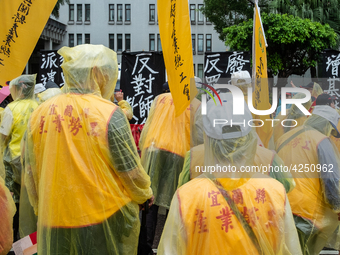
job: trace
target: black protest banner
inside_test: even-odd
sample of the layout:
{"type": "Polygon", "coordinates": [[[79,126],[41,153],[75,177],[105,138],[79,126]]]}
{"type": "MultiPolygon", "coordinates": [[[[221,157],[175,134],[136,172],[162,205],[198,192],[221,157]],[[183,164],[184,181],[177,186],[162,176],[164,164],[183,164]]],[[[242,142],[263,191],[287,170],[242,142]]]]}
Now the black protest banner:
{"type": "Polygon", "coordinates": [[[61,87],[64,85],[64,78],[62,70],[61,65],[63,62],[63,57],[58,54],[56,50],[42,50],[44,51],[40,51],[39,74],[38,72],[37,83],[41,83],[45,86],[47,82],[48,81],[52,81],[54,82],[61,87]]]}
{"type": "Polygon", "coordinates": [[[335,100],[335,105],[336,109],[340,109],[340,77],[339,73],[340,61],[340,51],[332,50],[326,50],[322,53],[323,65],[323,78],[327,78],[327,82],[324,82],[323,85],[324,92],[328,93],[329,95],[339,97],[337,98],[339,99],[335,100]]]}
{"type": "Polygon", "coordinates": [[[323,59],[323,77],[328,79],[327,80],[327,84],[323,84],[324,93],[325,92],[333,96],[336,96],[340,98],[340,91],[339,93],[340,85],[340,77],[339,73],[340,57],[340,51],[332,50],[325,50],[322,55],[323,59]]]}
{"type": "Polygon", "coordinates": [[[250,61],[250,52],[211,52],[209,53],[205,53],[205,59],[204,74],[205,82],[211,85],[216,84],[222,78],[231,78],[231,74],[238,71],[246,71],[251,72],[250,61]]]}
{"type": "Polygon", "coordinates": [[[162,53],[158,52],[123,52],[122,57],[120,87],[124,93],[124,96],[133,109],[133,119],[129,122],[132,124],[144,124],[148,116],[151,105],[155,97],[161,93],[162,93],[162,86],[165,81],[165,67],[162,53]]]}
{"type": "Polygon", "coordinates": [[[131,106],[133,110],[133,117],[130,123],[133,137],[139,151],[139,141],[140,135],[150,111],[151,104],[156,96],[162,93],[162,86],[165,81],[165,66],[162,52],[123,52],[122,59],[120,85],[126,100],[131,106]]]}

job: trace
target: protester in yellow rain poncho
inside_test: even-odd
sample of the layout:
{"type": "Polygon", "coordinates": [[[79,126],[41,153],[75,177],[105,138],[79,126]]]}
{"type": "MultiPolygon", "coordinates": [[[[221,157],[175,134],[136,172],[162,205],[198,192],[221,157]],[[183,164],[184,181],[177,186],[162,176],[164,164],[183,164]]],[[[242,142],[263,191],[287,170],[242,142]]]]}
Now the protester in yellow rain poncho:
{"type": "MultiPolygon", "coordinates": [[[[268,175],[277,180],[281,182],[285,187],[287,193],[293,189],[295,185],[295,183],[291,175],[287,172],[283,172],[284,163],[280,157],[276,153],[257,144],[256,152],[253,164],[254,167],[257,167],[257,172],[262,173],[268,175]],[[271,172],[270,167],[277,170],[271,172]]],[[[182,171],[179,178],[178,188],[184,184],[190,180],[195,178],[203,173],[201,167],[204,166],[204,144],[200,144],[194,147],[193,147],[186,153],[185,160],[182,171]]],[[[193,125],[195,130],[199,130],[201,132],[192,133],[193,140],[197,141],[196,144],[203,139],[203,120],[200,108],[199,106],[194,114],[195,116],[193,125]],[[202,138],[195,137],[200,136],[201,134],[202,138]]],[[[234,100],[229,96],[232,96],[228,93],[221,93],[220,96],[221,99],[230,100],[234,100]]],[[[223,146],[222,142],[219,146],[223,146]]]]}
{"type": "Polygon", "coordinates": [[[25,148],[25,179],[30,201],[38,218],[38,253],[46,255],[53,254],[136,254],[140,226],[138,205],[152,197],[149,178],[142,167],[126,117],[119,107],[108,100],[113,93],[117,78],[118,69],[116,53],[101,45],[86,45],[77,46],[73,48],[63,47],[58,52],[64,59],[62,66],[65,78],[65,94],[54,97],[39,106],[33,114],[29,123],[25,148]]]}
{"type": "MultiPolygon", "coordinates": [[[[279,120],[279,121],[274,122],[274,133],[273,131],[274,144],[276,144],[279,138],[284,134],[293,129],[303,125],[306,120],[308,116],[307,116],[294,104],[287,110],[288,114],[286,115],[281,115],[281,113],[275,118],[279,120]],[[284,121],[284,126],[282,125],[282,121],[284,121]],[[296,120],[294,121],[289,121],[291,120],[296,120]]],[[[308,110],[309,110],[313,101],[310,100],[305,103],[301,104],[308,110]]],[[[295,95],[294,94],[293,99],[300,99],[305,97],[305,94],[301,93],[299,93],[295,95]]]]}
{"type": "Polygon", "coordinates": [[[13,199],[17,207],[17,212],[14,219],[14,241],[18,240],[19,209],[21,182],[21,163],[20,159],[21,157],[20,144],[23,136],[26,130],[29,119],[33,111],[38,105],[34,98],[34,88],[36,81],[36,75],[22,75],[12,80],[9,85],[12,97],[14,101],[7,105],[3,113],[3,116],[0,128],[0,151],[1,151],[0,155],[3,159],[6,175],[5,181],[6,185],[13,194],[13,199]]]}
{"type": "Polygon", "coordinates": [[[15,204],[9,191],[5,184],[4,180],[0,176],[0,216],[1,214],[0,221],[0,255],[7,255],[10,250],[12,246],[13,240],[13,217],[15,214],[16,209],[15,204]]]}
{"type": "Polygon", "coordinates": [[[152,246],[157,220],[158,206],[162,206],[168,209],[170,206],[171,200],[176,190],[178,182],[178,178],[183,166],[185,153],[190,147],[190,106],[179,116],[175,118],[175,109],[172,97],[170,93],[163,93],[154,99],[148,118],[142,132],[139,145],[141,149],[141,159],[144,167],[151,179],[151,185],[155,198],[154,204],[147,215],[147,233],[148,245],[152,246]]]}
{"type": "Polygon", "coordinates": [[[285,188],[277,181],[264,175],[251,173],[245,174],[240,173],[242,167],[251,166],[254,160],[257,143],[257,137],[254,130],[250,126],[229,125],[231,118],[235,124],[251,120],[251,114],[245,104],[245,115],[232,115],[233,107],[231,100],[222,99],[222,105],[215,106],[212,99],[207,104],[207,115],[203,116],[205,136],[204,140],[205,150],[204,157],[205,167],[219,167],[226,169],[230,166],[235,168],[235,172],[219,171],[210,176],[204,174],[179,188],[174,195],[158,249],[158,254],[241,254],[301,254],[296,230],[290,207],[286,195],[285,188]],[[229,124],[214,125],[214,119],[227,119],[229,124]]]}
{"type": "Polygon", "coordinates": [[[288,194],[289,201],[291,205],[299,236],[300,241],[304,254],[318,254],[325,245],[334,235],[334,233],[339,225],[338,214],[340,211],[340,181],[339,162],[340,156],[335,146],[328,137],[332,134],[339,136],[336,126],[338,124],[339,116],[337,112],[331,107],[326,105],[315,106],[313,113],[305,122],[303,126],[296,128],[282,136],[278,141],[276,146],[276,150],[280,157],[284,159],[286,165],[291,166],[291,172],[296,182],[296,186],[293,191],[288,194]]]}
{"type": "MultiPolygon", "coordinates": [[[[37,231],[37,218],[34,212],[33,208],[30,204],[25,183],[22,182],[21,185],[20,200],[19,223],[19,230],[20,238],[23,238],[28,235],[32,233],[37,231]]],[[[45,85],[41,83],[35,84],[34,92],[35,94],[35,100],[40,104],[53,97],[62,93],[58,85],[51,81],[47,81],[45,85]]],[[[24,157],[21,157],[23,166],[25,163],[24,157]]],[[[20,149],[24,149],[22,145],[20,149]]],[[[24,155],[24,153],[21,154],[24,155]]]]}

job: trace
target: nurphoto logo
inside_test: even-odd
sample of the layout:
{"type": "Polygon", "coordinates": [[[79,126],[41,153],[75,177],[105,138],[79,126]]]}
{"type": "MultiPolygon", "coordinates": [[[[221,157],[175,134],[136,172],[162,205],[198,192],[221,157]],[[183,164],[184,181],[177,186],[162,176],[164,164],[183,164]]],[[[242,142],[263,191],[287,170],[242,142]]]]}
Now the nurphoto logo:
{"type": "MultiPolygon", "coordinates": [[[[311,93],[306,89],[302,88],[282,87],[281,90],[281,115],[287,115],[287,104],[295,105],[303,114],[307,116],[312,114],[302,105],[311,99],[311,93]],[[286,93],[302,93],[306,96],[303,98],[286,98],[286,93]]],[[[207,84],[201,84],[210,89],[216,96],[221,106],[224,105],[216,89],[228,89],[232,95],[233,111],[233,115],[244,115],[244,108],[246,104],[244,104],[245,101],[243,92],[240,88],[234,85],[228,84],[215,84],[214,88],[207,84]]],[[[248,100],[247,104],[250,112],[258,116],[269,115],[275,112],[277,108],[278,104],[278,96],[277,89],[274,86],[272,96],[272,104],[270,109],[264,110],[259,110],[254,108],[253,104],[253,100],[252,96],[247,96],[248,100]]],[[[201,111],[202,115],[207,115],[207,95],[202,93],[201,102],[201,111]]],[[[264,125],[264,121],[257,119],[253,119],[248,121],[248,125],[252,127],[260,127],[264,125]],[[260,125],[250,125],[256,122],[260,122],[260,125]]],[[[285,127],[293,127],[297,125],[297,121],[293,119],[285,119],[281,124],[285,127]],[[287,121],[291,124],[294,122],[293,126],[287,126],[283,123],[287,121]]],[[[228,120],[222,119],[214,119],[214,127],[218,124],[227,124],[228,120]]],[[[211,92],[204,88],[199,88],[205,92],[211,97],[217,107],[218,104],[215,99],[211,92]]],[[[253,91],[252,87],[248,87],[248,95],[252,95],[253,91]]],[[[277,119],[266,119],[266,121],[271,121],[273,126],[275,121],[280,121],[277,119]]],[[[230,123],[232,126],[232,120],[229,120],[230,123]]]]}

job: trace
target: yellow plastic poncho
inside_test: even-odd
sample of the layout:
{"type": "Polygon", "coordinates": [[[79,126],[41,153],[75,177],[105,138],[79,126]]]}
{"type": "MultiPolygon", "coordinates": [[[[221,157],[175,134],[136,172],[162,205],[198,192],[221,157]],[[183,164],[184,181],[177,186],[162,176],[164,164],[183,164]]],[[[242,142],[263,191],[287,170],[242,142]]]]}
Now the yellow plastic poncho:
{"type": "MultiPolygon", "coordinates": [[[[4,179],[5,179],[6,176],[4,164],[3,163],[2,157],[0,154],[0,177],[4,179]]],[[[0,107],[0,122],[1,124],[3,114],[4,108],[0,107]]]]}
{"type": "MultiPolygon", "coordinates": [[[[158,254],[193,254],[301,254],[296,230],[284,187],[277,181],[262,174],[248,175],[238,175],[239,178],[222,178],[216,172],[213,176],[202,176],[191,181],[179,188],[174,195],[158,249],[158,254]]],[[[218,161],[220,165],[228,166],[229,164],[238,168],[242,165],[247,165],[253,163],[257,144],[257,137],[254,130],[244,136],[230,139],[225,141],[224,146],[218,146],[215,139],[205,138],[205,167],[215,166],[218,161]]]]}
{"type": "MultiPolygon", "coordinates": [[[[333,136],[330,137],[330,138],[333,142],[337,148],[340,153],[340,138],[337,138],[333,136]]],[[[340,121],[337,126],[337,129],[340,130],[340,121]]],[[[340,109],[337,109],[338,114],[340,115],[340,109]]]]}
{"type": "Polygon", "coordinates": [[[4,108],[0,107],[0,123],[1,123],[3,111],[4,111],[4,108]]]}
{"type": "Polygon", "coordinates": [[[169,208],[173,196],[176,190],[178,182],[178,178],[183,166],[185,154],[190,149],[190,106],[179,116],[175,118],[175,109],[172,97],[170,93],[165,93],[156,97],[151,107],[149,115],[141,135],[139,146],[141,149],[141,159],[144,167],[151,179],[151,185],[155,198],[154,204],[169,208]]]}
{"type": "Polygon", "coordinates": [[[318,83],[314,82],[313,88],[311,96],[315,97],[316,98],[320,95],[324,93],[322,88],[321,87],[318,83]]]}
{"type": "MultiPolygon", "coordinates": [[[[300,241],[304,254],[318,254],[330,239],[332,239],[339,225],[338,214],[340,211],[340,174],[339,170],[340,162],[340,156],[335,146],[329,138],[333,129],[329,121],[320,116],[314,114],[307,119],[303,126],[296,128],[285,134],[279,139],[276,145],[276,150],[278,154],[284,161],[286,165],[290,166],[290,171],[296,181],[296,186],[293,191],[288,194],[288,196],[298,231],[300,241]]],[[[328,111],[336,111],[328,106],[324,107],[329,107],[328,111]]]]}
{"type": "Polygon", "coordinates": [[[114,104],[108,100],[114,91],[118,72],[117,58],[115,52],[101,45],[86,45],[77,46],[73,48],[63,47],[58,52],[64,59],[62,66],[65,78],[65,93],[54,97],[39,106],[33,114],[30,121],[25,148],[25,181],[30,201],[38,218],[38,253],[46,255],[55,254],[122,254],[136,254],[140,226],[138,205],[143,203],[152,196],[150,181],[141,164],[128,122],[122,111],[114,104]]]}
{"type": "Polygon", "coordinates": [[[127,101],[123,100],[119,102],[118,103],[119,106],[126,116],[128,120],[131,120],[133,116],[133,111],[131,106],[127,101]]]}
{"type": "MultiPolygon", "coordinates": [[[[323,90],[319,84],[314,82],[313,88],[312,91],[311,96],[315,98],[315,100],[316,100],[318,96],[324,93],[323,90]]],[[[313,110],[315,106],[315,101],[314,101],[311,106],[309,110],[311,112],[313,112],[313,110]]]]}
{"type": "Polygon", "coordinates": [[[192,148],[203,143],[203,133],[201,127],[202,126],[196,126],[196,122],[201,124],[202,117],[200,104],[201,106],[201,101],[196,98],[193,98],[190,103],[190,148],[192,148]],[[200,118],[200,120],[197,119],[200,118]]]}
{"type": "MultiPolygon", "coordinates": [[[[280,121],[275,121],[274,124],[273,139],[274,137],[274,144],[276,144],[279,138],[284,134],[293,129],[303,125],[306,120],[308,116],[304,115],[298,107],[295,104],[291,106],[291,108],[287,110],[287,115],[281,115],[281,113],[275,118],[279,120],[280,121]],[[297,122],[287,120],[293,119],[297,122]],[[286,127],[282,125],[283,120],[286,127]],[[290,126],[294,126],[296,123],[296,127],[288,127],[290,126]]],[[[307,110],[308,111],[312,105],[312,101],[310,100],[307,102],[302,104],[307,110]]],[[[299,94],[294,95],[293,99],[300,99],[305,97],[305,94],[301,93],[297,93],[299,94]]]]}
{"type": "Polygon", "coordinates": [[[0,216],[1,214],[0,221],[0,255],[7,255],[7,254],[10,250],[12,246],[13,240],[13,218],[15,214],[16,210],[15,204],[9,191],[5,185],[5,184],[4,180],[0,177],[0,216]]]}
{"type": "MultiPolygon", "coordinates": [[[[130,104],[125,100],[122,100],[118,102],[118,105],[124,113],[129,121],[133,118],[133,110],[130,104]]],[[[113,94],[110,98],[110,99],[113,103],[115,100],[115,94],[113,94]]]]}
{"type": "Polygon", "coordinates": [[[49,88],[42,92],[37,95],[36,98],[39,104],[40,104],[46,101],[50,98],[54,97],[54,96],[62,94],[62,92],[60,88],[49,88]]]}
{"type": "Polygon", "coordinates": [[[4,164],[6,175],[5,181],[6,185],[13,194],[14,203],[19,203],[21,182],[20,143],[23,136],[27,128],[28,121],[33,111],[38,105],[34,98],[34,88],[36,81],[36,74],[33,75],[22,75],[14,79],[10,83],[9,88],[14,101],[7,105],[3,113],[0,129],[0,159],[4,164]]]}

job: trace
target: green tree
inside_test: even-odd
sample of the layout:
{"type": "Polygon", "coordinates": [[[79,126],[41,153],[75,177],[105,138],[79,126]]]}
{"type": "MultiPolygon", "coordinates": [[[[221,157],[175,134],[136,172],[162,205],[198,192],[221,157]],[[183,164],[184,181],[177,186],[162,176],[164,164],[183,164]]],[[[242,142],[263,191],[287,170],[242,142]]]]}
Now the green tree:
{"type": "MultiPolygon", "coordinates": [[[[338,46],[338,39],[337,35],[331,27],[327,24],[323,25],[317,22],[313,22],[308,19],[303,19],[290,15],[270,14],[262,13],[262,20],[268,46],[267,49],[267,58],[268,76],[278,75],[279,78],[288,78],[291,74],[302,75],[311,67],[315,67],[320,56],[319,54],[325,49],[338,46]]],[[[225,44],[234,50],[245,51],[252,51],[253,20],[251,19],[240,24],[225,28],[223,31],[226,35],[225,44]]],[[[278,84],[279,87],[284,86],[285,80],[278,84]]]]}
{"type": "MultiPolygon", "coordinates": [[[[235,0],[231,1],[223,0],[204,0],[204,6],[199,10],[214,24],[214,28],[220,36],[219,37],[223,42],[225,38],[225,34],[223,33],[223,29],[230,26],[238,24],[249,19],[253,17],[253,4],[251,0],[235,0]]],[[[268,0],[259,0],[259,6],[264,8],[260,10],[268,10],[268,0]]]]}
{"type": "Polygon", "coordinates": [[[59,12],[60,6],[65,4],[65,3],[69,4],[71,2],[68,0],[58,0],[53,10],[52,11],[52,15],[56,17],[57,18],[59,18],[59,12]]]}
{"type": "Polygon", "coordinates": [[[272,10],[278,13],[284,14],[288,14],[299,17],[303,18],[307,18],[321,23],[322,24],[329,24],[331,28],[333,28],[336,33],[340,35],[340,0],[278,0],[274,0],[268,5],[272,10]]]}

